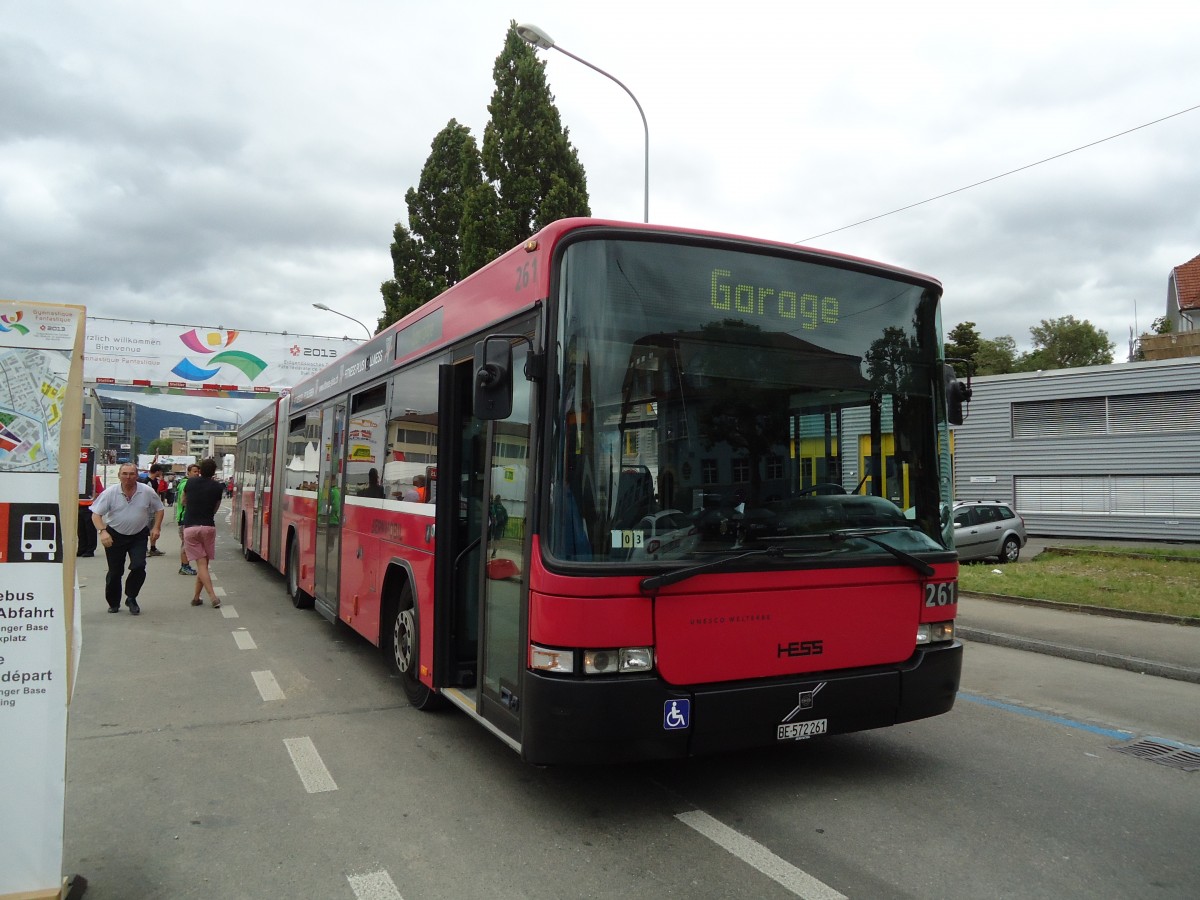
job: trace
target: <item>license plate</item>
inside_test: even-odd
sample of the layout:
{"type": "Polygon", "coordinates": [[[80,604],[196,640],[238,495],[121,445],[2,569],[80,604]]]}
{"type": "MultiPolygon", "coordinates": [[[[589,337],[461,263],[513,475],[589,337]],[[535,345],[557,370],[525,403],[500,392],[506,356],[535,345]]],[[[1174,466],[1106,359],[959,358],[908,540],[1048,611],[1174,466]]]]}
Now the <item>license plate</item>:
{"type": "Polygon", "coordinates": [[[799,740],[808,738],[815,735],[825,734],[827,730],[827,718],[807,721],[788,723],[779,725],[777,729],[777,740],[799,740]]]}

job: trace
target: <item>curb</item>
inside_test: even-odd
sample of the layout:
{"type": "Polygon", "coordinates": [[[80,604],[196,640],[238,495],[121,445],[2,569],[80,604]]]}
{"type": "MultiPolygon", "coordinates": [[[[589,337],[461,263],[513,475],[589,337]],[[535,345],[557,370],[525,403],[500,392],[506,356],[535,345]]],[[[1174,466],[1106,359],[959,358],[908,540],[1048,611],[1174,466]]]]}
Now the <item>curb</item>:
{"type": "Polygon", "coordinates": [[[1200,684],[1200,669],[1193,668],[1052,642],[958,625],[955,630],[956,636],[969,641],[974,641],[1076,660],[1179,681],[1200,684]]]}
{"type": "Polygon", "coordinates": [[[973,598],[1004,603],[1061,610],[1091,615],[1095,615],[1155,623],[1200,627],[1200,618],[1117,609],[1089,605],[1015,596],[961,591],[960,597],[973,598]]]}

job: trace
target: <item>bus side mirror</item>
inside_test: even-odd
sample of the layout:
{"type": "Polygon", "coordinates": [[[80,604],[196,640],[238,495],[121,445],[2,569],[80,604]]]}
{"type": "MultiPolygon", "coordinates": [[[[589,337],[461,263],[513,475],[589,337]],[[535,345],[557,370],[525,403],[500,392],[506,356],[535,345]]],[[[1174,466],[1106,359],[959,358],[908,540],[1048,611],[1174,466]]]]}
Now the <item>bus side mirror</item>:
{"type": "Polygon", "coordinates": [[[944,368],[945,389],[947,408],[947,418],[950,424],[962,425],[965,420],[964,405],[969,403],[973,392],[969,380],[965,385],[957,379],[953,366],[946,364],[944,368]]]}
{"type": "Polygon", "coordinates": [[[500,420],[508,418],[512,413],[513,393],[512,371],[513,359],[512,346],[507,337],[494,335],[475,344],[474,355],[475,377],[473,399],[473,415],[480,420],[500,420]]]}

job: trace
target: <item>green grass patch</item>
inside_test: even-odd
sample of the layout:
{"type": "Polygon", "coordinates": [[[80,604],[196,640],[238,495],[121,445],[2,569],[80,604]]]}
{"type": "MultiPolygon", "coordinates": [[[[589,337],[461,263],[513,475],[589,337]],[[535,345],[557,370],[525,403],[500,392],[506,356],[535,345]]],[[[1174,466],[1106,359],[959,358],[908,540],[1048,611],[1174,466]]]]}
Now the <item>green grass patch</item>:
{"type": "Polygon", "coordinates": [[[1200,551],[1131,548],[1123,552],[1115,552],[1113,548],[1071,547],[1069,555],[1046,551],[1031,559],[1012,564],[967,563],[960,566],[959,585],[962,591],[1040,599],[1074,604],[1168,615],[1200,618],[1200,551]],[[1187,557],[1191,561],[1176,561],[1165,557],[1187,557]]]}

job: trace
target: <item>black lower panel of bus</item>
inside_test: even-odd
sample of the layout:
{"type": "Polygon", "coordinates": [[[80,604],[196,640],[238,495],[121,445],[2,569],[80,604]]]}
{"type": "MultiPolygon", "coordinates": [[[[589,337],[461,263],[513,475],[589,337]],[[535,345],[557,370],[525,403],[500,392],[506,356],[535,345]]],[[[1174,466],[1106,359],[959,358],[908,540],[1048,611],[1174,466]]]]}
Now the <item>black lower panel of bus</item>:
{"type": "Polygon", "coordinates": [[[790,743],[810,737],[872,729],[941,714],[952,709],[961,676],[962,644],[919,649],[904,665],[809,676],[802,679],[779,679],[683,689],[673,688],[654,678],[606,679],[560,679],[526,673],[525,696],[526,714],[522,737],[522,757],[537,764],[607,763],[634,760],[675,758],[790,743]]]}

